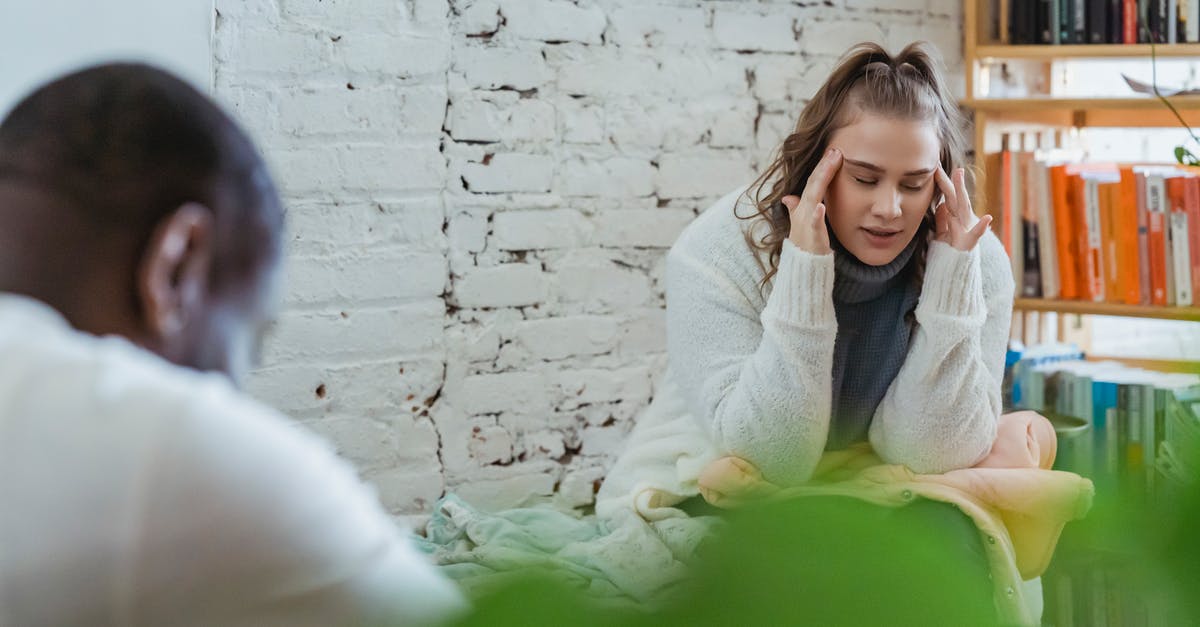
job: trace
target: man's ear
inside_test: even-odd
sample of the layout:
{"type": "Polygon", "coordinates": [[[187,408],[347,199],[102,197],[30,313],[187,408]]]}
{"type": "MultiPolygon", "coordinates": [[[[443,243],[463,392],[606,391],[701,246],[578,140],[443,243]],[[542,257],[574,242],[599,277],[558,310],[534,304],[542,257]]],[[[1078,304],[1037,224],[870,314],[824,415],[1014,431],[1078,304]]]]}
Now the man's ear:
{"type": "Polygon", "coordinates": [[[209,270],[211,266],[214,219],[212,211],[203,205],[196,203],[186,203],[165,217],[156,225],[138,266],[137,293],[147,334],[155,339],[164,340],[179,333],[191,322],[190,318],[199,314],[209,287],[209,270]]]}

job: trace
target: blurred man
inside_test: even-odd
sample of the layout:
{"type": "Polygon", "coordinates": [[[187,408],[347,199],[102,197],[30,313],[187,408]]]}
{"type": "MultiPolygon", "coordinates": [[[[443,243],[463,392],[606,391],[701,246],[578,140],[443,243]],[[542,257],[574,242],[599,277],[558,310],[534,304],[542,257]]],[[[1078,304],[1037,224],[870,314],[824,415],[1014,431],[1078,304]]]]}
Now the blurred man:
{"type": "Polygon", "coordinates": [[[106,65],[71,74],[43,87],[22,101],[0,125],[0,625],[332,625],[429,622],[453,613],[462,603],[456,591],[416,554],[349,467],[277,413],[239,393],[234,387],[252,364],[264,329],[274,314],[281,253],[282,206],[262,160],[243,131],[208,98],[165,72],[142,65],[106,65]]]}

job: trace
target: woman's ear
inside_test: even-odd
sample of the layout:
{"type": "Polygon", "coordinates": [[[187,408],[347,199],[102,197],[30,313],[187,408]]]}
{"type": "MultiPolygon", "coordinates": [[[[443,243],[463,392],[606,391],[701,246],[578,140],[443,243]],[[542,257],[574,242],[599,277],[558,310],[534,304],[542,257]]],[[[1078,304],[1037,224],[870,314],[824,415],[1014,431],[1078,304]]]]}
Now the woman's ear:
{"type": "Polygon", "coordinates": [[[206,206],[196,203],[186,203],[165,217],[156,225],[139,263],[137,279],[137,295],[147,335],[161,345],[172,343],[171,339],[183,331],[195,316],[204,315],[202,310],[209,287],[209,272],[212,260],[213,214],[206,206]]]}

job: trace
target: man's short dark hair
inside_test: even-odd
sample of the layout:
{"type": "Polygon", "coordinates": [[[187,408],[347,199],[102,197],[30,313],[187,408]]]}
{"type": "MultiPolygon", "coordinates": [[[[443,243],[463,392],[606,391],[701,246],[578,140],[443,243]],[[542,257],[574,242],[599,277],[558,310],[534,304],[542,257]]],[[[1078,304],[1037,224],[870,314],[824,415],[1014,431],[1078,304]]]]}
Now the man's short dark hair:
{"type": "Polygon", "coordinates": [[[138,63],[113,63],[76,71],[41,87],[19,102],[0,124],[0,181],[35,186],[82,213],[101,238],[117,229],[140,234],[145,242],[158,221],[189,201],[203,204],[213,212],[216,235],[212,280],[217,286],[252,273],[267,252],[275,253],[282,225],[282,212],[276,192],[262,160],[248,136],[211,99],[166,71],[138,63]]]}

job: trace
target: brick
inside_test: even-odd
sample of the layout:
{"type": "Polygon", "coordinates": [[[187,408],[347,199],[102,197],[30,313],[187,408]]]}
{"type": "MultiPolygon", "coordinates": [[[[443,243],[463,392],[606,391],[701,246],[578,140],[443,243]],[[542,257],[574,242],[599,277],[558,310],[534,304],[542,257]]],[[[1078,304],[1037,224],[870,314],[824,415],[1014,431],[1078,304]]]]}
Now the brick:
{"type": "Polygon", "coordinates": [[[569,316],[522,322],[518,327],[513,341],[535,358],[548,361],[564,359],[568,357],[596,355],[609,352],[616,346],[619,330],[616,319],[602,316],[569,316]]]}
{"type": "MultiPolygon", "coordinates": [[[[426,410],[425,400],[434,397],[442,386],[444,366],[439,357],[425,356],[399,360],[388,360],[340,366],[327,363],[289,363],[256,370],[248,380],[247,389],[253,396],[297,419],[310,419],[333,415],[348,415],[359,418],[368,417],[390,421],[405,420],[426,410]]],[[[278,340],[273,337],[268,339],[268,345],[278,340]]]]}
{"type": "Polygon", "coordinates": [[[222,31],[222,36],[215,38],[214,54],[216,67],[241,73],[249,72],[282,75],[322,72],[328,65],[333,53],[332,42],[322,34],[279,28],[232,28],[222,31]]]}
{"type": "Polygon", "coordinates": [[[479,269],[454,282],[451,300],[461,307],[506,307],[531,305],[544,301],[547,293],[547,281],[539,267],[529,264],[516,263],[479,269]]]}
{"type": "Polygon", "coordinates": [[[643,309],[629,315],[628,319],[622,323],[617,350],[618,354],[626,358],[637,355],[658,354],[666,353],[666,334],[665,311],[659,307],[651,309],[643,309]]]}
{"type": "Polygon", "coordinates": [[[407,13],[401,9],[401,4],[391,0],[278,0],[280,10],[290,20],[317,27],[347,31],[377,30],[384,28],[384,25],[399,22],[407,13]]]}
{"type": "Polygon", "coordinates": [[[593,227],[579,211],[564,209],[562,210],[546,210],[503,212],[497,213],[493,219],[493,233],[491,241],[498,250],[525,250],[567,248],[573,248],[584,244],[590,240],[593,227]]]}
{"type": "Polygon", "coordinates": [[[649,373],[643,366],[616,370],[592,369],[564,371],[558,374],[557,384],[564,399],[563,408],[570,409],[581,405],[605,402],[647,400],[651,394],[649,373]]]}
{"type": "Polygon", "coordinates": [[[494,33],[499,29],[501,17],[499,3],[493,0],[481,0],[471,4],[460,12],[457,26],[458,32],[468,35],[481,35],[494,33]]]}
{"type": "Polygon", "coordinates": [[[600,97],[627,96],[661,93],[659,77],[659,63],[651,56],[640,53],[627,53],[612,49],[582,47],[565,45],[555,47],[546,53],[549,64],[555,71],[558,90],[569,95],[588,95],[600,97]]]}
{"type": "Polygon", "coordinates": [[[756,102],[751,101],[738,106],[731,107],[717,112],[711,125],[709,145],[716,148],[753,146],[755,139],[755,125],[758,114],[756,102]]]}
{"type": "Polygon", "coordinates": [[[483,465],[490,464],[503,464],[511,462],[513,458],[513,444],[511,436],[504,428],[497,426],[478,428],[472,434],[468,449],[471,456],[475,462],[483,465]]]}
{"type": "MultiPolygon", "coordinates": [[[[304,425],[334,445],[339,455],[349,460],[361,468],[378,467],[398,463],[399,442],[395,430],[384,424],[373,420],[360,418],[329,418],[309,422],[304,425]]],[[[426,451],[436,456],[436,435],[432,440],[432,446],[427,446],[426,451]]]]}
{"type": "Polygon", "coordinates": [[[847,20],[808,20],[800,23],[801,33],[801,42],[803,51],[812,54],[839,56],[848,50],[853,44],[864,41],[883,42],[884,34],[879,24],[869,21],[847,20]]]}
{"type": "Polygon", "coordinates": [[[446,167],[445,160],[437,149],[437,142],[428,141],[399,145],[314,146],[276,153],[276,171],[279,175],[282,190],[288,194],[332,194],[338,190],[361,190],[374,192],[399,191],[439,190],[444,184],[446,167]]]}
{"type": "Polygon", "coordinates": [[[335,45],[337,56],[349,71],[404,79],[422,76],[443,75],[448,68],[450,61],[450,42],[442,38],[430,36],[362,35],[355,33],[345,34],[335,45]]]}
{"type": "Polygon", "coordinates": [[[594,312],[620,311],[625,308],[645,304],[651,296],[648,278],[641,273],[618,266],[609,259],[585,254],[572,257],[559,268],[556,277],[558,299],[563,301],[582,305],[585,311],[594,312]]]}
{"type": "Polygon", "coordinates": [[[615,157],[603,160],[574,160],[563,163],[560,169],[555,190],[567,196],[578,196],[624,198],[653,195],[655,170],[652,164],[646,159],[615,157]]]}
{"type": "Polygon", "coordinates": [[[464,213],[459,213],[449,217],[447,229],[447,234],[449,245],[452,250],[468,253],[477,253],[484,250],[489,229],[488,214],[487,210],[477,210],[464,213]]]}
{"type": "Polygon", "coordinates": [[[352,358],[357,359],[384,358],[415,354],[438,348],[442,344],[444,307],[441,300],[377,309],[350,309],[346,311],[320,312],[284,311],[273,329],[274,339],[264,348],[264,364],[280,364],[296,361],[333,361],[352,358]]]}
{"type": "Polygon", "coordinates": [[[418,197],[401,201],[347,202],[335,201],[294,203],[287,209],[287,227],[290,254],[322,254],[345,253],[347,247],[374,248],[392,244],[417,245],[427,250],[441,250],[446,244],[446,237],[443,233],[443,210],[438,197],[418,197]]]}
{"type": "Polygon", "coordinates": [[[563,142],[568,143],[599,143],[604,141],[605,133],[604,111],[601,107],[581,104],[573,99],[568,99],[556,106],[558,116],[557,131],[563,142]]]}
{"type": "Polygon", "coordinates": [[[660,161],[657,189],[659,197],[670,198],[688,198],[718,196],[726,194],[739,186],[747,184],[754,179],[754,174],[750,169],[746,158],[740,153],[717,154],[704,155],[677,154],[664,156],[660,161]]]}
{"type": "Polygon", "coordinates": [[[612,247],[641,247],[664,248],[670,247],[683,229],[693,220],[694,215],[690,210],[663,209],[608,210],[595,217],[596,233],[593,239],[597,245],[612,247]]]}
{"type": "Polygon", "coordinates": [[[794,52],[798,50],[794,28],[794,19],[777,11],[767,14],[751,13],[729,10],[717,10],[714,15],[713,32],[717,43],[720,48],[744,51],[794,52]]]}
{"type": "Polygon", "coordinates": [[[451,136],[458,140],[493,142],[500,141],[547,141],[555,139],[556,112],[552,104],[539,100],[514,98],[506,102],[468,98],[456,99],[450,111],[448,125],[451,136]]]}
{"type": "Polygon", "coordinates": [[[317,257],[295,257],[286,262],[289,305],[333,305],[348,302],[357,303],[387,301],[409,302],[437,298],[444,292],[447,281],[447,266],[445,257],[440,251],[373,251],[367,254],[345,254],[317,257]]]}
{"type": "Polygon", "coordinates": [[[529,192],[542,192],[550,190],[553,176],[554,162],[553,158],[543,155],[508,153],[500,153],[493,156],[488,163],[467,163],[463,168],[463,176],[470,191],[480,193],[529,192]]]}
{"type": "Polygon", "coordinates": [[[454,68],[463,74],[466,86],[475,89],[496,89],[505,88],[521,90],[538,88],[552,77],[539,50],[535,49],[517,49],[493,47],[468,47],[456,50],[454,62],[454,68]]]}
{"type": "Polygon", "coordinates": [[[926,41],[932,44],[943,59],[958,59],[962,57],[961,40],[961,30],[952,27],[949,22],[935,26],[931,24],[914,24],[894,23],[889,25],[887,31],[886,46],[891,52],[896,53],[912,42],[919,41],[926,41]]]}
{"type": "Polygon", "coordinates": [[[416,465],[371,471],[364,474],[365,480],[376,487],[381,503],[389,512],[396,513],[419,511],[429,511],[445,492],[445,482],[440,468],[431,462],[426,466],[416,465]]]}
{"type": "Polygon", "coordinates": [[[299,137],[337,137],[343,139],[365,138],[377,139],[380,133],[394,136],[423,134],[440,137],[448,101],[445,88],[441,86],[416,86],[397,89],[389,87],[350,90],[342,86],[321,88],[308,88],[288,91],[279,98],[278,124],[282,132],[299,137]]]}
{"type": "Polygon", "coordinates": [[[703,47],[710,44],[712,36],[707,27],[708,11],[698,7],[633,6],[614,9],[609,16],[610,28],[606,39],[619,46],[678,47],[703,47]]]}
{"type": "Polygon", "coordinates": [[[466,378],[455,399],[457,404],[468,414],[478,414],[497,413],[507,411],[520,411],[527,408],[547,405],[547,383],[541,375],[528,372],[514,372],[509,373],[473,375],[466,378]]]}
{"type": "Polygon", "coordinates": [[[571,469],[565,472],[561,481],[558,493],[559,504],[568,508],[584,507],[594,503],[596,490],[606,473],[602,466],[590,466],[585,468],[571,469]]]}
{"type": "Polygon", "coordinates": [[[603,10],[593,5],[580,6],[564,0],[504,0],[501,5],[501,10],[506,20],[504,32],[521,38],[553,42],[575,41],[592,44],[599,44],[607,22],[603,10]]]}
{"type": "Polygon", "coordinates": [[[496,511],[529,505],[539,500],[543,500],[553,494],[554,486],[557,481],[556,474],[550,474],[537,468],[531,468],[528,473],[501,479],[476,480],[471,482],[453,486],[454,492],[461,498],[484,511],[496,511]]]}
{"type": "Polygon", "coordinates": [[[627,433],[624,428],[617,426],[609,427],[585,427],[582,432],[582,439],[583,445],[581,451],[584,455],[616,457],[625,441],[627,433]]]}

